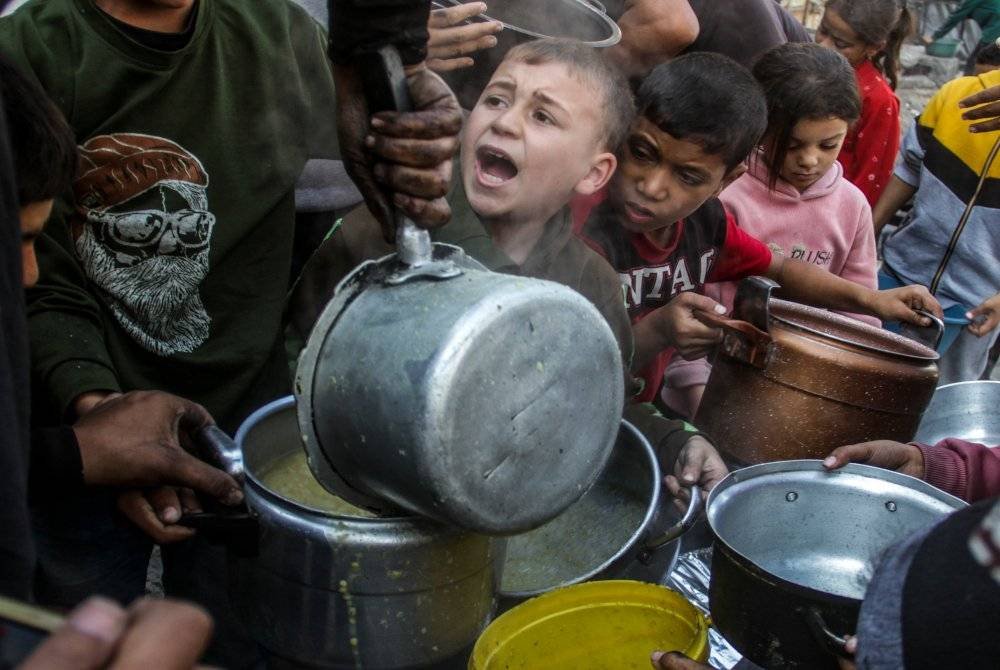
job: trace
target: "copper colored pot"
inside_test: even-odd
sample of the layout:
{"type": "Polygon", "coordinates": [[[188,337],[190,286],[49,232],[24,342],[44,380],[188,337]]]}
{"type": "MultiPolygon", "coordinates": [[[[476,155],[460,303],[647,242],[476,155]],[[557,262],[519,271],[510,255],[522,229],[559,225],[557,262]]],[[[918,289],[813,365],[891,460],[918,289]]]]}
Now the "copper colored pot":
{"type": "Polygon", "coordinates": [[[910,441],[933,394],[938,377],[936,352],[917,342],[834,313],[769,297],[770,291],[778,285],[757,276],[741,283],[734,306],[734,320],[707,315],[703,318],[722,328],[723,335],[695,422],[716,441],[722,450],[741,463],[752,464],[781,460],[825,457],[833,448],[846,444],[882,439],[910,441]]]}

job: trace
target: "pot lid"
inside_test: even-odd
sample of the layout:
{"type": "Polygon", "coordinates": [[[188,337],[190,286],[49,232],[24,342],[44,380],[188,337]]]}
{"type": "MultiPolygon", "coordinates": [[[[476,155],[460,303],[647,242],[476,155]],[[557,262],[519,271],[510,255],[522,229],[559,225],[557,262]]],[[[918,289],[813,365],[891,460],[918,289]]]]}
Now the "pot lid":
{"type": "Polygon", "coordinates": [[[717,540],[750,563],[778,579],[825,594],[861,600],[883,550],[908,536],[932,525],[950,513],[968,505],[964,502],[916,478],[880,468],[852,463],[830,473],[819,460],[795,460],[761,464],[737,470],[726,477],[709,495],[705,513],[717,540]]]}

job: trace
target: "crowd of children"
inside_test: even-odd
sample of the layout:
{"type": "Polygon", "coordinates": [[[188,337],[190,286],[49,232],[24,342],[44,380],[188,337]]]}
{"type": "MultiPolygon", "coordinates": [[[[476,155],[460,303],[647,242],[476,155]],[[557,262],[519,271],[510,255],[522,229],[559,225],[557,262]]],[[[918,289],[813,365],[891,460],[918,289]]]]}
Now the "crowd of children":
{"type": "MultiPolygon", "coordinates": [[[[942,305],[971,320],[941,365],[948,380],[979,378],[1000,323],[1000,228],[992,224],[1000,203],[1000,141],[990,133],[970,133],[957,103],[972,93],[1000,83],[998,71],[951,82],[935,96],[899,147],[899,104],[894,94],[901,46],[912,20],[899,0],[829,0],[814,43],[800,43],[786,13],[758,3],[778,45],[745,58],[752,71],[712,47],[708,3],[690,1],[706,20],[684,54],[644,69],[633,94],[625,72],[592,48],[568,40],[539,40],[510,49],[457,134],[457,105],[428,79],[412,85],[422,124],[382,116],[367,132],[337,133],[333,110],[349,117],[362,85],[348,70],[350,35],[342,36],[331,67],[323,30],[289,0],[176,0],[34,0],[0,23],[0,52],[38,82],[66,119],[79,146],[76,172],[26,202],[32,233],[24,254],[32,373],[34,425],[81,421],[109,410],[138,389],[166,391],[200,403],[230,432],[256,407],[290,391],[285,333],[305,337],[339,279],[361,261],[387,254],[384,206],[360,207],[338,223],[304,268],[288,297],[295,184],[309,158],[354,157],[352,176],[362,175],[361,141],[387,163],[371,174],[396,188],[396,204],[437,224],[450,211],[451,221],[433,233],[498,271],[558,281],[582,293],[601,311],[619,340],[630,400],[625,412],[654,442],[676,496],[690,485],[710,489],[727,471],[708,439],[683,420],[668,420],[649,404],[655,400],[684,418],[693,416],[710,369],[704,359],[721,335],[698,314],[730,311],[736,281],[757,274],[779,282],[783,297],[846,313],[864,321],[927,323],[920,309],[943,317],[942,305]],[[886,241],[881,276],[876,255],[876,231],[912,197],[908,222],[886,241]],[[32,242],[38,237],[37,285],[32,242]]],[[[257,651],[232,615],[224,587],[225,553],[174,522],[198,503],[190,491],[151,486],[179,479],[92,477],[89,484],[145,482],[140,488],[75,490],[73,503],[32,496],[33,533],[39,551],[34,593],[45,604],[69,607],[98,591],[127,602],[143,592],[151,539],[164,545],[164,583],[168,593],[200,601],[220,625],[212,660],[239,668],[256,662],[257,651]]],[[[231,502],[231,481],[202,474],[184,483],[231,502]]],[[[423,59],[424,24],[417,31],[400,31],[422,46],[402,53],[412,69],[423,59]]],[[[431,47],[442,45],[444,26],[441,13],[430,18],[431,47]]],[[[465,31],[489,48],[495,27],[465,31]]],[[[371,206],[378,197],[371,178],[358,184],[371,206]]],[[[439,68],[450,59],[463,53],[433,52],[439,68]]],[[[616,13],[635,11],[638,3],[623,2],[616,13]]]]}

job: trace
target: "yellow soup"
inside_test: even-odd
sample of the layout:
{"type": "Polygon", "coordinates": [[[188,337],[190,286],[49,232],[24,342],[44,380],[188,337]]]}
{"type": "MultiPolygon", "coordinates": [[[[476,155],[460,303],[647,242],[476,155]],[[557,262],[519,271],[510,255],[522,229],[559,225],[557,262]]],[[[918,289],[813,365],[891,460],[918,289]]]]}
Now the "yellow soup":
{"type": "Polygon", "coordinates": [[[279,459],[265,469],[260,478],[261,483],[271,491],[287,499],[314,510],[334,515],[370,518],[376,517],[373,513],[353,505],[326,490],[315,478],[309,468],[304,451],[297,450],[279,459]]]}

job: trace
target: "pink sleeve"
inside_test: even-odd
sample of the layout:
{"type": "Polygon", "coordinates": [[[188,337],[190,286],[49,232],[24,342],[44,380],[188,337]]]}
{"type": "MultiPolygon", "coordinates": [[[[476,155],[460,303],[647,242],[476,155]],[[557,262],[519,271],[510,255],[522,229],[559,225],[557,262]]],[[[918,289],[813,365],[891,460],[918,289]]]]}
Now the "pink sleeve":
{"type": "Polygon", "coordinates": [[[916,444],[923,453],[925,469],[925,480],[935,486],[962,499],[973,502],[1000,494],[1000,451],[982,445],[953,438],[949,438],[933,446],[916,444]]]}
{"type": "MultiPolygon", "coordinates": [[[[860,214],[851,248],[847,251],[847,257],[839,276],[845,279],[873,290],[877,290],[877,259],[876,246],[871,209],[865,202],[860,214]]],[[[881,321],[876,317],[870,315],[849,313],[848,316],[881,328],[881,321]]]]}

